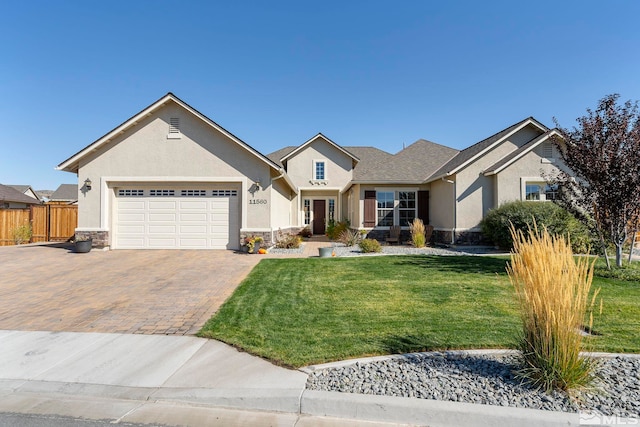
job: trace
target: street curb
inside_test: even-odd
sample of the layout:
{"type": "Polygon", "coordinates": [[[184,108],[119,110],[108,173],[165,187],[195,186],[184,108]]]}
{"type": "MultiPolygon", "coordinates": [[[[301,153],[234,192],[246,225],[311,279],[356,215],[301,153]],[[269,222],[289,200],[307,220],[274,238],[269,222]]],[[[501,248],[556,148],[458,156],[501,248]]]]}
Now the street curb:
{"type": "Polygon", "coordinates": [[[578,413],[569,413],[477,404],[384,396],[376,396],[334,392],[306,391],[302,394],[301,407],[301,415],[322,416],[368,421],[391,422],[410,424],[427,425],[431,427],[478,427],[482,426],[507,427],[513,426],[534,427],[579,426],[579,417],[578,413]]]}

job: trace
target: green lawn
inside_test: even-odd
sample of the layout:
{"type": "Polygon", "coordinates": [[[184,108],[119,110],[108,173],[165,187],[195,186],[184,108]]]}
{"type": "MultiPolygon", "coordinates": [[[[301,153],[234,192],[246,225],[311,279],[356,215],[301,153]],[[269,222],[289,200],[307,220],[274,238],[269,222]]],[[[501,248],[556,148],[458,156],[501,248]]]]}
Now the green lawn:
{"type": "MultiPolygon", "coordinates": [[[[218,339],[286,366],[299,366],[362,356],[442,349],[481,348],[513,348],[520,327],[511,285],[505,271],[506,258],[490,257],[384,256],[380,257],[281,259],[263,259],[219,311],[202,329],[200,336],[218,339]]],[[[594,328],[601,336],[591,338],[594,350],[640,352],[640,286],[639,282],[597,277],[594,281],[595,287],[601,287],[604,301],[603,316],[595,319],[594,328]]]]}

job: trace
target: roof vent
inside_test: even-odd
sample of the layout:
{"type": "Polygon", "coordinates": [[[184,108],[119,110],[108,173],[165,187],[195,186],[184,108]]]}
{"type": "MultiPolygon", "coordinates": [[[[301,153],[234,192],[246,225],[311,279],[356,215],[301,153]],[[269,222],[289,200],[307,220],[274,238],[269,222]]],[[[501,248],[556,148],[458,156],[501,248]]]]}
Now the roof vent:
{"type": "Polygon", "coordinates": [[[181,137],[180,126],[180,122],[179,118],[175,117],[171,117],[169,121],[169,132],[167,136],[168,139],[180,139],[181,137]]]}

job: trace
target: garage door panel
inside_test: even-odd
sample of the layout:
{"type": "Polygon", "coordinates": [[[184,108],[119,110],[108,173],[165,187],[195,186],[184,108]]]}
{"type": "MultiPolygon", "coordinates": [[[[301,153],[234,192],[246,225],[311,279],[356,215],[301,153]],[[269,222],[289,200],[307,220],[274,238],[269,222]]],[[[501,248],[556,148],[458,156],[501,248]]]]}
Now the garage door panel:
{"type": "Polygon", "coordinates": [[[149,225],[148,230],[149,235],[156,234],[175,234],[177,229],[176,225],[149,225]]]}
{"type": "Polygon", "coordinates": [[[169,249],[173,248],[198,249],[237,249],[239,245],[239,207],[237,190],[197,190],[191,189],[164,191],[157,190],[153,191],[138,188],[121,190],[117,192],[118,199],[116,205],[116,234],[114,239],[116,248],[138,248],[169,249]]]}
{"type": "Polygon", "coordinates": [[[175,210],[177,205],[177,201],[167,200],[153,200],[149,201],[149,209],[152,210],[156,209],[159,210],[175,210]]]}
{"type": "Polygon", "coordinates": [[[119,206],[120,210],[137,209],[144,209],[145,204],[144,200],[121,200],[119,206]]]}
{"type": "Polygon", "coordinates": [[[206,200],[199,200],[197,201],[180,201],[180,208],[183,210],[190,210],[206,211],[207,209],[208,204],[206,200]]]}
{"type": "Polygon", "coordinates": [[[152,222],[175,222],[176,220],[176,213],[149,213],[149,221],[152,222]]]}
{"type": "Polygon", "coordinates": [[[187,213],[181,212],[180,214],[180,218],[181,222],[206,222],[207,218],[207,216],[206,212],[198,213],[187,213]]]}
{"type": "Polygon", "coordinates": [[[143,213],[139,213],[125,212],[121,211],[118,215],[118,220],[121,222],[140,222],[144,223],[145,219],[145,214],[143,213]]]}

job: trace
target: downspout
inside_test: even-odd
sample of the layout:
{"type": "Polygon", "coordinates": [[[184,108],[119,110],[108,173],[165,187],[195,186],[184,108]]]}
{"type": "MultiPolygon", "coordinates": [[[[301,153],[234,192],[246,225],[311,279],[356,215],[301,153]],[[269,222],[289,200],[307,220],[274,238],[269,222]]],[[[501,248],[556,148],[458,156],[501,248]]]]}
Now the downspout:
{"type": "Polygon", "coordinates": [[[448,183],[453,184],[453,224],[451,238],[451,245],[455,244],[455,237],[457,218],[457,214],[456,191],[456,181],[451,180],[447,179],[444,177],[442,177],[441,180],[448,183]]]}

